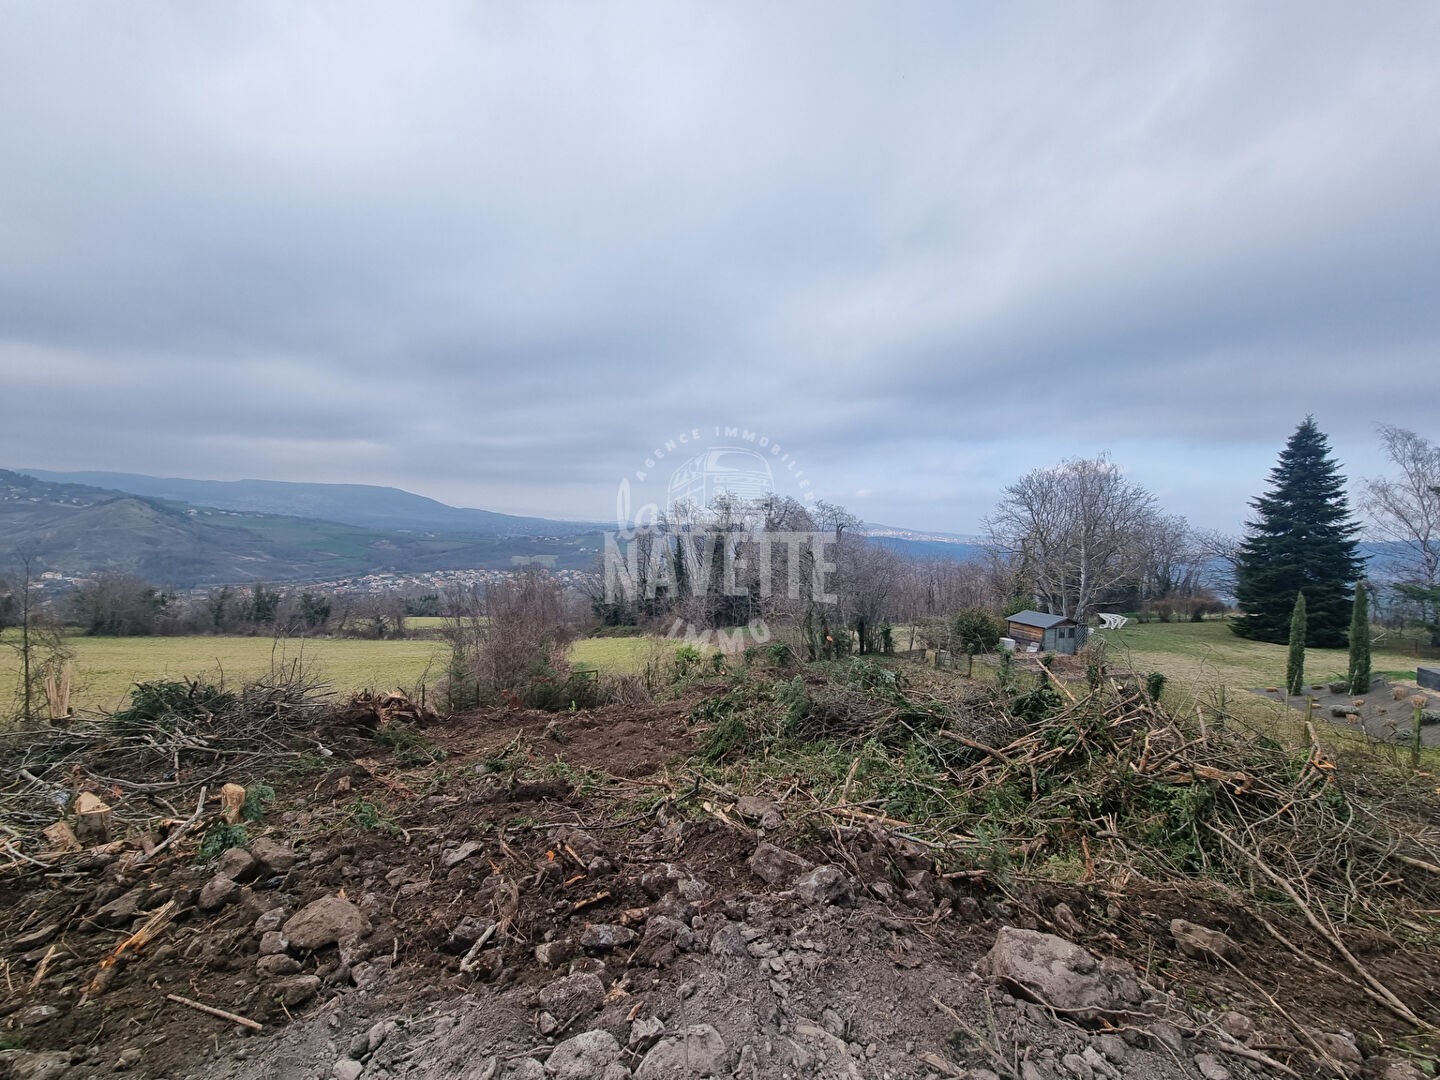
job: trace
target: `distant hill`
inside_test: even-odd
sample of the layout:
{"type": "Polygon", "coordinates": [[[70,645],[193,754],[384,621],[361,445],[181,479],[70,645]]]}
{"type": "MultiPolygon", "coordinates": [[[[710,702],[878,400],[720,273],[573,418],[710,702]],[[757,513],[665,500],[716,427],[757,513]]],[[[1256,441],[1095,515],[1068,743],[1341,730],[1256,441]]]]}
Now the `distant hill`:
{"type": "Polygon", "coordinates": [[[370,485],[289,482],[266,480],[219,481],[153,477],[148,475],[94,471],[75,473],[23,468],[22,473],[50,482],[82,485],[151,498],[228,510],[316,519],[390,531],[466,533],[491,536],[573,536],[596,531],[598,524],[515,516],[485,510],[455,507],[396,488],[370,485]]]}
{"type": "Polygon", "coordinates": [[[329,580],[372,573],[464,568],[509,568],[513,556],[554,555],[557,568],[589,568],[602,543],[598,534],[519,536],[458,531],[388,531],[333,521],[208,507],[83,484],[60,483],[0,469],[0,551],[35,550],[42,568],[72,577],[113,570],[134,573],[161,584],[178,587],[225,583],[329,580]]]}

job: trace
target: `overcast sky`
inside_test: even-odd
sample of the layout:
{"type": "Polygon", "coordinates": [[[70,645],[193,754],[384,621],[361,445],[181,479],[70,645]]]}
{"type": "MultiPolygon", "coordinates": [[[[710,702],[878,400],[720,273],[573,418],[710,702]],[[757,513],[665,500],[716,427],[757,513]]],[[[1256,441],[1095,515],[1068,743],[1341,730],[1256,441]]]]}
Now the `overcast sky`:
{"type": "Polygon", "coordinates": [[[1440,437],[1440,4],[1425,2],[1224,4],[706,3],[2,3],[0,21],[0,465],[393,484],[463,506],[608,520],[619,479],[668,436],[721,424],[761,430],[796,454],[821,494],[875,522],[972,532],[1003,486],[1031,467],[1103,451],[1200,526],[1236,528],[1286,437],[1312,411],[1353,478],[1380,471],[1373,425],[1388,422],[1440,437]]]}

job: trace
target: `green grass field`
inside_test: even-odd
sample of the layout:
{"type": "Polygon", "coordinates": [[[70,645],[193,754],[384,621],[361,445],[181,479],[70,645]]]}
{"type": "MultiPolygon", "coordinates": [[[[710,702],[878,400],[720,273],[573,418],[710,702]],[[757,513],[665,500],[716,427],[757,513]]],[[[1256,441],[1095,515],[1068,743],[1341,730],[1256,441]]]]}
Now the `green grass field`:
{"type": "MultiPolygon", "coordinates": [[[[235,682],[268,671],[272,663],[303,659],[341,694],[360,689],[412,688],[423,681],[433,685],[443,674],[447,658],[447,643],[432,638],[391,641],[339,639],[292,639],[277,641],[267,637],[71,637],[67,639],[75,654],[71,701],[78,710],[110,709],[127,703],[130,689],[138,681],[203,675],[235,682]]],[[[575,664],[615,673],[638,672],[655,650],[674,648],[658,638],[587,638],[574,644],[570,657],[575,664]]],[[[0,649],[0,683],[6,698],[18,679],[18,656],[12,649],[0,649]]]]}
{"type": "MultiPolygon", "coordinates": [[[[1200,622],[1132,624],[1119,631],[1099,631],[1095,635],[1105,641],[1113,663],[1140,672],[1161,671],[1171,680],[1195,689],[1221,684],[1235,690],[1283,686],[1287,652],[1287,646],[1246,640],[1235,635],[1224,620],[1200,622]]],[[[1348,667],[1347,649],[1307,649],[1305,663],[1306,683],[1321,683],[1344,677],[1348,667]]],[[[1415,680],[1416,658],[1402,649],[1379,647],[1372,650],[1373,671],[1415,680]]]]}

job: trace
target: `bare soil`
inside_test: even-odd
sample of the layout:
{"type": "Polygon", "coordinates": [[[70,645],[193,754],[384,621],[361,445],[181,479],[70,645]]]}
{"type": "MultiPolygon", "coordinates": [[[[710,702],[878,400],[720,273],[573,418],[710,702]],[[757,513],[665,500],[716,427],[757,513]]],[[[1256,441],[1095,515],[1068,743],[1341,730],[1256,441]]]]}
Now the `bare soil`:
{"type": "MultiPolygon", "coordinates": [[[[423,735],[445,760],[415,767],[360,728],[333,723],[319,733],[336,755],[333,768],[281,776],[273,767],[239,781],[269,780],[278,794],[248,838],[278,840],[299,856],[293,869],[259,874],[216,911],[196,906],[216,865],[196,859],[194,844],[140,867],[126,851],[55,859],[49,869],[15,859],[0,875],[0,936],[6,994],[0,1009],[0,1076],[264,1077],[533,1077],[560,1042],[583,1031],[609,1031],[622,1049],[608,1080],[637,1071],[651,1049],[644,1022],[658,1019],[667,1035],[710,1024],[725,1045],[724,1076],[889,1078],[1013,1076],[1033,1080],[1104,1075],[1095,1059],[1124,1078],[1196,1077],[1207,1053],[1232,1077],[1273,1075],[1267,1057],[1306,1077],[1325,1074],[1298,1030],[1346,1034],[1365,1058],[1350,1071],[1378,1077],[1399,1060],[1395,1046],[1425,1042],[1334,972],[1340,963],[1304,922],[1277,903],[1269,931],[1217,887],[1166,887],[1107,871],[1086,885],[945,875],[926,850],[872,825],[818,827],[784,802],[762,824],[685,763],[698,736],[686,701],[555,714],[493,708],[426,727],[423,735]],[[974,973],[1002,925],[1045,930],[1133,966],[1154,996],[1145,1012],[1081,1026],[974,973]],[[295,955],[291,975],[260,972],[261,926],[324,895],[348,898],[368,916],[372,929],[363,939],[295,955]],[[844,872],[847,892],[829,903],[760,877],[748,861],[763,841],[844,872]],[[1174,917],[1226,931],[1244,952],[1237,964],[1183,956],[1169,930],[1174,917]],[[572,972],[597,976],[604,996],[556,1016],[542,993],[572,972]],[[174,920],[96,985],[105,959],[156,910],[173,900],[174,920]],[[1257,1025],[1244,1053],[1218,1046],[1218,1016],[1233,1009],[1257,1025]],[[259,1033],[166,999],[173,993],[263,1024],[259,1033]],[[466,919],[496,929],[476,950],[456,939],[466,919]],[[107,919],[100,909],[139,889],[130,917],[107,919]],[[314,974],[320,983],[285,1004],[285,981],[314,974]],[[622,927],[614,945],[583,944],[593,927],[622,927]]],[[[1373,972],[1408,1000],[1423,1000],[1440,982],[1440,950],[1352,929],[1346,941],[1373,972]]]]}

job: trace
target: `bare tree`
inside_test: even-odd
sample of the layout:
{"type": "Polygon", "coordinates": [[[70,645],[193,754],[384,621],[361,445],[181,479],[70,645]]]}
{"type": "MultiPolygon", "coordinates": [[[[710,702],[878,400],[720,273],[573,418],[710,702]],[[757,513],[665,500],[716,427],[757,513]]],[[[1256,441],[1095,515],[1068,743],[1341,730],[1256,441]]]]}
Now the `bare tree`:
{"type": "Polygon", "coordinates": [[[1390,425],[1382,425],[1378,429],[1387,457],[1399,471],[1399,476],[1365,480],[1360,506],[1368,517],[1372,535],[1381,540],[1401,545],[1406,550],[1401,570],[1410,583],[1432,588],[1440,583],[1440,447],[1413,432],[1390,425]]]}
{"type": "Polygon", "coordinates": [[[1002,500],[985,522],[988,543],[994,552],[1018,561],[1033,587],[1038,601],[1052,613],[1083,620],[1106,590],[1136,580],[1144,565],[1144,537],[1157,514],[1154,497],[1141,486],[1128,482],[1106,455],[1093,459],[1067,460],[1056,466],[1034,470],[1006,488],[1002,500]]]}

